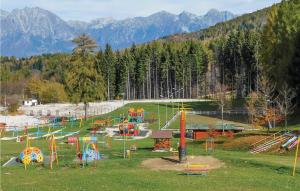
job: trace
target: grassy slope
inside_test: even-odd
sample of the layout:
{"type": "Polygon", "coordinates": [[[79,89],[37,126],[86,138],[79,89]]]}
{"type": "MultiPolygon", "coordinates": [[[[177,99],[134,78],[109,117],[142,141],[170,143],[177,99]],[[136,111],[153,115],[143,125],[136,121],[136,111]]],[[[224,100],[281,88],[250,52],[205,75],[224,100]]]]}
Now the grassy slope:
{"type": "MultiPolygon", "coordinates": [[[[214,117],[200,115],[188,114],[186,118],[186,123],[189,124],[197,124],[210,125],[214,126],[217,124],[221,124],[221,119],[217,116],[212,116],[214,117]]],[[[224,118],[224,124],[228,123],[229,124],[235,124],[240,127],[248,128],[251,126],[243,123],[237,122],[233,120],[226,120],[226,118],[224,118]]],[[[180,119],[178,118],[168,127],[171,129],[179,129],[179,123],[180,119]]]]}
{"type": "MultiPolygon", "coordinates": [[[[180,175],[178,172],[168,171],[153,171],[140,166],[142,160],[147,158],[165,156],[169,154],[165,153],[151,153],[153,142],[150,138],[145,140],[133,141],[126,143],[127,148],[135,142],[138,146],[138,151],[134,154],[132,159],[122,159],[122,142],[114,140],[112,149],[100,147],[100,149],[109,159],[96,162],[96,169],[93,164],[86,168],[82,169],[72,161],[75,156],[75,147],[60,144],[58,149],[60,157],[60,165],[51,171],[48,166],[31,166],[26,172],[21,166],[5,168],[1,168],[1,186],[3,190],[90,190],[92,189],[101,190],[192,190],[202,189],[207,190],[295,190],[300,187],[300,163],[298,166],[297,178],[290,177],[290,173],[293,157],[266,154],[262,155],[252,155],[243,151],[232,151],[216,150],[212,155],[224,161],[227,165],[220,169],[210,172],[207,177],[188,177],[180,175]]],[[[12,156],[17,156],[24,147],[24,144],[13,142],[1,142],[1,164],[12,156]]],[[[130,104],[105,116],[117,116],[121,113],[126,112],[130,106],[138,107],[142,105],[146,111],[156,113],[157,118],[157,104],[130,104]]],[[[201,154],[205,155],[202,142],[188,142],[188,153],[194,155],[201,154]]],[[[47,149],[47,143],[43,140],[32,141],[32,145],[38,145],[46,155],[49,153],[47,149]]],[[[164,120],[165,110],[161,106],[161,119],[163,124],[164,120]]],[[[158,126],[157,121],[149,126],[155,130],[158,126]]],[[[89,119],[83,128],[87,128],[93,120],[89,119]]],[[[204,103],[197,103],[199,107],[206,108],[204,103]]],[[[178,140],[173,139],[173,146],[175,147],[178,140]]],[[[83,131],[82,135],[87,134],[87,131],[83,131]]],[[[168,114],[171,117],[171,108],[168,114]]]]}

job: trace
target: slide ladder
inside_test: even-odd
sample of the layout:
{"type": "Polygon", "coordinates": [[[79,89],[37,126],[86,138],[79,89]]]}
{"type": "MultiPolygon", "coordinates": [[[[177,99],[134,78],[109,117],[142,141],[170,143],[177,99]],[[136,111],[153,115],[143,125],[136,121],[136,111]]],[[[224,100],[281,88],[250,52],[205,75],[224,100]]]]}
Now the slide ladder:
{"type": "Polygon", "coordinates": [[[265,152],[276,146],[278,146],[280,147],[282,143],[284,143],[293,137],[293,135],[288,133],[278,132],[274,134],[273,134],[270,136],[255,143],[250,146],[252,146],[252,150],[251,148],[250,153],[254,154],[258,153],[265,152]]]}

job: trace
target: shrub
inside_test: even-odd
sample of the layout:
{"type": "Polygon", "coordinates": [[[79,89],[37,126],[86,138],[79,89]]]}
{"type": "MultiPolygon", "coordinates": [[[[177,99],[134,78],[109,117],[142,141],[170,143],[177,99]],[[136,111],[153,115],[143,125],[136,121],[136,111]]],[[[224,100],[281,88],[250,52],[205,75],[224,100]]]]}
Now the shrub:
{"type": "Polygon", "coordinates": [[[19,104],[16,102],[17,103],[13,103],[8,106],[8,112],[12,113],[17,112],[19,108],[19,104]]]}
{"type": "Polygon", "coordinates": [[[31,95],[32,96],[36,97],[43,103],[50,103],[63,102],[68,100],[68,97],[66,93],[63,85],[57,82],[48,81],[44,80],[45,81],[37,80],[31,80],[28,85],[28,89],[31,95]]]}

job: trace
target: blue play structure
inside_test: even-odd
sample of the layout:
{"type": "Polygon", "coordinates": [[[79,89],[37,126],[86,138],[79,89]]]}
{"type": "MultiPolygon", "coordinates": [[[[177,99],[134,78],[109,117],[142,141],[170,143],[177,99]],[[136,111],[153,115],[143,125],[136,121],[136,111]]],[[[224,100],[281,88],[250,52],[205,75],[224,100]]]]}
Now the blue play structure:
{"type": "Polygon", "coordinates": [[[101,155],[99,151],[97,143],[98,139],[97,137],[93,136],[88,136],[86,137],[79,137],[79,139],[75,138],[76,137],[72,138],[77,142],[77,152],[78,154],[81,153],[81,155],[78,155],[80,161],[82,161],[83,168],[88,162],[96,161],[101,159],[101,155]],[[82,151],[80,151],[80,144],[79,142],[83,143],[82,144],[82,151]]]}

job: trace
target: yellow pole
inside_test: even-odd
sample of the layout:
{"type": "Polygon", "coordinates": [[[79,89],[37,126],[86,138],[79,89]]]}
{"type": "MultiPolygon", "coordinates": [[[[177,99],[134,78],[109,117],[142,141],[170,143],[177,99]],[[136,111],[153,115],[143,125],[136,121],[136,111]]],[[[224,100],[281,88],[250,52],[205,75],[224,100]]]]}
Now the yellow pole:
{"type": "Polygon", "coordinates": [[[205,146],[206,153],[207,151],[207,147],[208,147],[207,143],[207,139],[206,141],[205,146]]]}
{"type": "Polygon", "coordinates": [[[298,141],[295,153],[294,166],[292,176],[295,176],[297,162],[299,147],[300,141],[300,137],[298,137],[298,141]]]}
{"type": "Polygon", "coordinates": [[[28,148],[29,144],[28,134],[27,136],[26,134],[26,148],[28,148]]]}
{"type": "MultiPolygon", "coordinates": [[[[26,151],[29,147],[29,138],[27,133],[26,138],[26,151]]],[[[25,162],[24,163],[25,167],[25,171],[27,168],[27,166],[25,162]]],[[[27,154],[26,153],[26,155],[27,155],[27,154]]]]}
{"type": "Polygon", "coordinates": [[[51,137],[51,143],[50,141],[51,147],[50,160],[50,168],[52,171],[53,167],[52,165],[53,161],[53,134],[51,137]]]}
{"type": "Polygon", "coordinates": [[[55,146],[54,144],[55,152],[56,161],[57,167],[59,163],[58,158],[57,151],[57,147],[55,139],[55,137],[53,134],[54,142],[55,146]]]}

